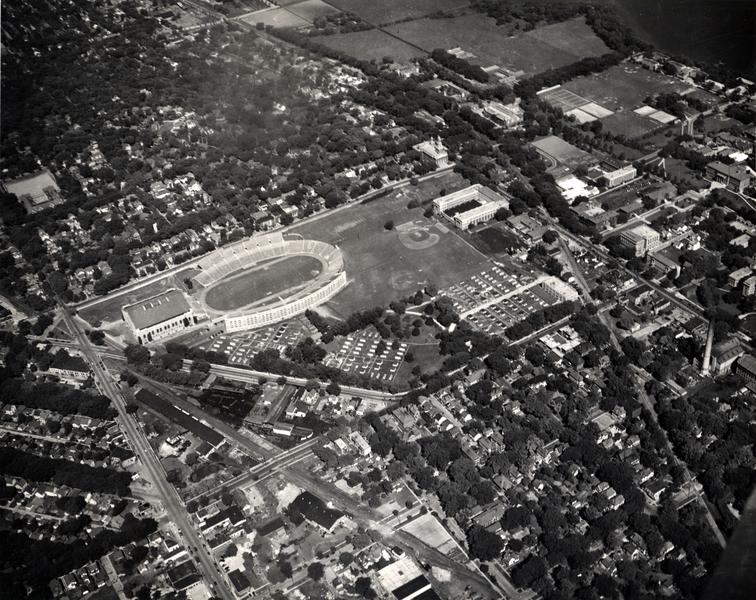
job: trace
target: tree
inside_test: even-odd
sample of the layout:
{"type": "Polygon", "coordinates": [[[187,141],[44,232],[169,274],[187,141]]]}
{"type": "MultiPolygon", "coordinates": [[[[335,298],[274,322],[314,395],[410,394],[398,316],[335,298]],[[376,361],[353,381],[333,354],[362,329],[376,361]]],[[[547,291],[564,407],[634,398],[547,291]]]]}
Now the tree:
{"type": "Polygon", "coordinates": [[[469,548],[472,555],[477,558],[484,561],[496,559],[499,556],[504,546],[504,543],[501,537],[476,524],[471,527],[467,534],[469,548]]]}
{"type": "Polygon", "coordinates": [[[151,354],[149,350],[143,346],[139,345],[129,345],[125,348],[124,353],[128,362],[132,364],[145,364],[149,362],[151,354]]]}
{"type": "Polygon", "coordinates": [[[393,220],[389,220],[384,223],[384,229],[387,229],[385,230],[390,231],[394,229],[394,224],[393,220]]]}
{"type": "Polygon", "coordinates": [[[545,576],[548,571],[546,563],[542,558],[532,555],[530,555],[527,559],[515,567],[512,571],[512,581],[519,587],[524,588],[528,587],[536,580],[545,576]]]}
{"type": "Polygon", "coordinates": [[[324,573],[324,567],[322,563],[318,562],[314,562],[309,565],[307,569],[308,576],[315,581],[319,581],[323,577],[324,573]]]}
{"type": "Polygon", "coordinates": [[[548,244],[551,244],[555,242],[559,239],[558,233],[553,230],[547,230],[542,237],[543,241],[548,244]]]}
{"type": "Polygon", "coordinates": [[[327,393],[334,396],[337,396],[341,394],[341,387],[335,381],[331,381],[326,388],[325,387],[327,393]]]}
{"type": "Polygon", "coordinates": [[[354,560],[354,555],[351,553],[347,551],[340,553],[339,557],[339,561],[342,565],[347,566],[353,562],[354,560]]]}
{"type": "Polygon", "coordinates": [[[370,579],[367,577],[358,577],[355,582],[355,592],[361,595],[365,598],[372,599],[376,597],[376,593],[372,588],[370,579]]]}

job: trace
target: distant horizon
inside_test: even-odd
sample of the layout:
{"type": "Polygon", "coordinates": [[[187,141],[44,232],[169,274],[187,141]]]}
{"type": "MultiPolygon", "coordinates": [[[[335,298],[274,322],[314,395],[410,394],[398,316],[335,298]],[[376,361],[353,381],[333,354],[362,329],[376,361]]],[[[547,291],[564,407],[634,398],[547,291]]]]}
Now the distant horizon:
{"type": "Polygon", "coordinates": [[[619,15],[634,31],[639,38],[655,46],[658,50],[708,64],[722,63],[739,75],[752,79],[756,76],[756,3],[751,0],[718,0],[714,2],[707,0],[610,0],[617,8],[619,15]],[[677,26],[669,25],[679,19],[677,26]]]}

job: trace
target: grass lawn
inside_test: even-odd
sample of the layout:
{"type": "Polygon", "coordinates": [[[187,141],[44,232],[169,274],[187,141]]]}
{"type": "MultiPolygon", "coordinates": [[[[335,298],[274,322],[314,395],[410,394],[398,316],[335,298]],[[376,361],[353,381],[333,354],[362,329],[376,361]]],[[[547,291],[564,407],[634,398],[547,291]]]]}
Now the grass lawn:
{"type": "Polygon", "coordinates": [[[475,56],[471,61],[485,67],[498,65],[530,74],[538,73],[551,68],[567,65],[587,56],[595,56],[609,51],[603,43],[581,19],[573,20],[536,29],[530,32],[513,37],[507,35],[507,30],[497,25],[494,19],[480,14],[470,14],[448,19],[423,19],[401,23],[385,28],[392,34],[429,52],[437,48],[448,49],[459,47],[475,56]]]}
{"type": "Polygon", "coordinates": [[[344,318],[354,311],[380,305],[387,305],[390,301],[413,293],[428,283],[442,289],[462,279],[470,272],[486,262],[487,258],[467,244],[453,231],[422,216],[423,208],[407,209],[407,202],[412,199],[433,198],[439,196],[441,185],[449,192],[459,188],[460,179],[457,175],[439,181],[431,180],[416,187],[408,186],[376,201],[348,208],[310,223],[305,223],[291,231],[307,238],[321,240],[338,246],[344,255],[345,269],[351,284],[325,306],[335,315],[344,318]],[[401,242],[399,232],[386,230],[383,224],[392,219],[397,226],[412,221],[423,221],[428,230],[438,237],[437,243],[427,248],[410,249],[401,242]],[[453,187],[449,182],[458,182],[453,187]]]}
{"type": "Polygon", "coordinates": [[[207,291],[204,300],[210,308],[221,311],[228,311],[235,310],[271,296],[275,297],[285,290],[304,283],[321,272],[322,268],[319,259],[307,256],[292,256],[285,259],[259,264],[238,274],[227,277],[217,283],[207,291]]]}
{"type": "Polygon", "coordinates": [[[604,129],[616,135],[623,135],[629,138],[636,138],[645,135],[663,127],[663,125],[649,118],[641,116],[631,111],[626,111],[622,112],[617,112],[601,120],[604,129]]]}
{"type": "Polygon", "coordinates": [[[361,60],[381,60],[385,57],[390,57],[397,63],[408,63],[414,58],[424,56],[424,52],[378,29],[370,30],[331,35],[314,38],[316,42],[361,60]]]}
{"type": "MultiPolygon", "coordinates": [[[[689,86],[676,79],[644,69],[639,66],[624,63],[609,68],[605,71],[577,78],[562,86],[569,90],[601,105],[615,112],[619,110],[630,111],[642,105],[645,98],[653,94],[685,91],[689,86]]],[[[604,125],[608,119],[603,119],[604,125]]]]}
{"type": "Polygon", "coordinates": [[[441,11],[446,11],[464,7],[470,4],[469,0],[382,0],[378,2],[374,0],[330,0],[329,3],[345,12],[353,13],[370,23],[378,25],[396,22],[407,19],[415,19],[441,11]]]}
{"type": "Polygon", "coordinates": [[[521,245],[519,240],[512,233],[505,231],[496,224],[495,224],[478,231],[471,235],[471,242],[484,253],[492,255],[507,253],[513,249],[521,245]]]}
{"type": "Polygon", "coordinates": [[[183,280],[191,277],[200,271],[190,267],[179,271],[175,274],[161,279],[127,293],[118,294],[117,291],[106,296],[100,301],[78,311],[79,316],[94,326],[98,322],[112,322],[122,320],[121,308],[154,296],[166,290],[173,288],[184,290],[183,280]]]}

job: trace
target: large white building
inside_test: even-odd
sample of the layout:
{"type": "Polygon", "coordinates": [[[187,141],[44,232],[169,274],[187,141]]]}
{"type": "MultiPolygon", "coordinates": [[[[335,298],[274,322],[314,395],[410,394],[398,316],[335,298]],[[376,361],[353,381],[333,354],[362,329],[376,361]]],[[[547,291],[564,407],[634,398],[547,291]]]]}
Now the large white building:
{"type": "Polygon", "coordinates": [[[436,168],[445,168],[451,164],[448,159],[448,153],[442,142],[436,138],[432,140],[422,142],[413,146],[413,148],[422,154],[425,159],[434,164],[436,168]]]}
{"type": "Polygon", "coordinates": [[[196,318],[192,309],[184,296],[179,290],[171,289],[162,293],[129,306],[122,307],[122,317],[140,344],[146,344],[175,335],[196,323],[196,318]]]}
{"type": "Polygon", "coordinates": [[[610,162],[603,162],[589,171],[589,176],[593,179],[601,182],[609,188],[612,188],[628,182],[636,178],[637,174],[637,168],[631,164],[619,166],[610,162]]]}
{"type": "Polygon", "coordinates": [[[634,251],[635,256],[639,257],[655,251],[661,244],[660,233],[647,225],[643,224],[623,231],[620,236],[621,245],[634,251]]]}
{"type": "Polygon", "coordinates": [[[555,303],[559,303],[569,301],[579,301],[579,294],[571,285],[555,276],[551,276],[542,282],[540,286],[543,290],[555,303]]]}
{"type": "Polygon", "coordinates": [[[451,220],[459,229],[467,229],[472,226],[492,219],[500,208],[508,208],[509,204],[505,198],[493,190],[479,184],[476,184],[441,197],[433,201],[434,212],[451,220]],[[454,210],[464,205],[464,210],[454,210]]]}

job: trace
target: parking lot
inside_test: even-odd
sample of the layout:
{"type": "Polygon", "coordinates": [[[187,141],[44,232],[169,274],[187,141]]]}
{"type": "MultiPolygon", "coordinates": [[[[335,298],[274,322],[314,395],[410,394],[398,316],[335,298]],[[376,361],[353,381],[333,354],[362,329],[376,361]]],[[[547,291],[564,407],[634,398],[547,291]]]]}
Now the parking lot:
{"type": "Polygon", "coordinates": [[[282,352],[287,346],[294,345],[303,339],[307,334],[304,327],[298,322],[294,321],[270,326],[253,331],[235,334],[224,334],[201,345],[202,349],[226,353],[229,358],[229,364],[248,364],[251,358],[260,351],[270,348],[274,348],[282,352]]]}
{"type": "Polygon", "coordinates": [[[525,318],[533,312],[544,308],[555,303],[537,286],[528,287],[536,280],[532,275],[515,275],[498,266],[494,266],[478,273],[442,291],[444,295],[449,296],[453,301],[455,310],[474,326],[483,331],[490,333],[499,333],[511,325],[525,318]]]}
{"type": "Polygon", "coordinates": [[[328,354],[323,362],[328,366],[338,368],[351,373],[358,373],[382,381],[392,381],[401,365],[409,345],[402,342],[395,349],[390,341],[386,343],[386,349],[378,355],[376,351],[381,338],[377,331],[371,328],[371,329],[354,333],[340,339],[338,348],[328,354]]]}
{"type": "Polygon", "coordinates": [[[540,288],[536,286],[525,290],[519,293],[485,308],[467,317],[468,321],[477,328],[488,333],[499,333],[508,327],[522,320],[532,313],[555,303],[546,296],[540,288]]]}

